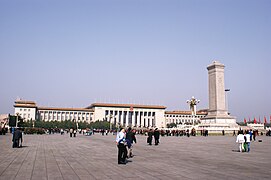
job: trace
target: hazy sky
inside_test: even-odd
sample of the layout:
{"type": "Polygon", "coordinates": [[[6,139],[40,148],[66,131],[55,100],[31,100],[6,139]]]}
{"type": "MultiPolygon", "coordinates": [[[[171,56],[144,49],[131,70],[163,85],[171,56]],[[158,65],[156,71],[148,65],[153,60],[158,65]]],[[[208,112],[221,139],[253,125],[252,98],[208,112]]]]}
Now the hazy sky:
{"type": "Polygon", "coordinates": [[[167,106],[169,110],[189,110],[186,100],[194,96],[201,100],[197,109],[208,108],[208,75],[206,67],[217,59],[226,66],[225,73],[225,86],[231,90],[228,94],[229,108],[232,115],[237,116],[239,122],[245,118],[257,118],[271,115],[271,82],[270,78],[271,58],[271,0],[138,0],[13,0],[0,0],[0,76],[1,80],[0,93],[0,113],[14,113],[13,105],[17,97],[27,100],[35,100],[39,106],[70,107],[85,107],[95,102],[158,104],[167,106]]]}

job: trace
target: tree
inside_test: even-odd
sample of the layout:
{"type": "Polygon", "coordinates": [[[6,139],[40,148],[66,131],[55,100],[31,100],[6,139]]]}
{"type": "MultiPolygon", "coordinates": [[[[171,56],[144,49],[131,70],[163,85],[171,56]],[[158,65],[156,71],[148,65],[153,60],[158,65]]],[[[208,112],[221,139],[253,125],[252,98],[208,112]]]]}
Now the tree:
{"type": "Polygon", "coordinates": [[[177,124],[175,123],[169,123],[171,124],[167,124],[167,128],[170,128],[177,127],[177,124]]]}

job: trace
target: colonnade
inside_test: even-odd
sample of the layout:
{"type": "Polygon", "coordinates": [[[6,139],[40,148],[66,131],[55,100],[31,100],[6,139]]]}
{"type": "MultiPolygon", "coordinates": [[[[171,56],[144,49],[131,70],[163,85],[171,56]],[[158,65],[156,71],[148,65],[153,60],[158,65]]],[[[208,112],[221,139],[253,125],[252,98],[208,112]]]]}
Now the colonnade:
{"type": "Polygon", "coordinates": [[[139,127],[137,128],[144,127],[155,127],[155,112],[151,111],[123,111],[109,110],[105,110],[105,119],[109,122],[117,126],[121,126],[128,127],[126,126],[135,127],[139,127]]]}

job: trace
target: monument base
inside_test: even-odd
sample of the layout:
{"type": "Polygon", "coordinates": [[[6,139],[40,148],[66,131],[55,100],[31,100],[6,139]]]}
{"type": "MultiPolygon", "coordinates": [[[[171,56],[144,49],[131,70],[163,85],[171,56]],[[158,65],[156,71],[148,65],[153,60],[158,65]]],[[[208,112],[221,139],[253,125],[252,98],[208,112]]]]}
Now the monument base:
{"type": "Polygon", "coordinates": [[[236,119],[233,117],[225,117],[217,118],[219,117],[214,117],[212,118],[205,118],[201,119],[201,124],[224,124],[233,125],[237,125],[236,123],[236,119]]]}
{"type": "Polygon", "coordinates": [[[227,117],[213,117],[205,118],[201,119],[201,124],[199,124],[199,129],[206,130],[213,132],[221,132],[222,130],[227,131],[235,131],[239,130],[239,126],[236,122],[236,118],[234,117],[229,116],[227,117]]]}

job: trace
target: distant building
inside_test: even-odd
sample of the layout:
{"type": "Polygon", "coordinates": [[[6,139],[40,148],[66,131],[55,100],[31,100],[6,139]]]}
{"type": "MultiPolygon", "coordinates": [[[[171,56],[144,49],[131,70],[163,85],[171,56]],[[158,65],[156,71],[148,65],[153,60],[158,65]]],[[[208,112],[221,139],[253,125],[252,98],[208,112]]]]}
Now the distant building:
{"type": "Polygon", "coordinates": [[[20,117],[26,120],[31,120],[31,119],[33,120],[38,119],[37,114],[37,106],[35,102],[33,101],[16,100],[15,103],[14,107],[15,109],[15,115],[22,116],[20,117]]]}
{"type": "Polygon", "coordinates": [[[143,127],[165,127],[164,115],[166,107],[165,106],[147,105],[125,104],[113,104],[99,103],[95,103],[88,107],[87,108],[93,109],[94,113],[94,117],[95,121],[100,120],[105,120],[110,122],[116,125],[121,125],[125,127],[127,126],[134,127],[142,128],[143,127]]]}
{"type": "Polygon", "coordinates": [[[200,119],[206,116],[207,114],[207,110],[199,110],[201,111],[197,111],[196,115],[192,115],[191,111],[165,111],[165,123],[168,124],[172,123],[179,124],[196,124],[200,123],[200,119]]]}
{"type": "Polygon", "coordinates": [[[74,120],[78,122],[86,122],[105,121],[111,122],[114,126],[122,126],[127,127],[127,126],[139,128],[151,128],[155,127],[162,128],[166,128],[166,125],[171,123],[182,124],[195,124],[200,122],[200,119],[206,116],[207,112],[206,110],[197,111],[197,115],[192,115],[190,111],[166,111],[166,106],[150,105],[126,104],[93,103],[89,106],[85,108],[69,108],[47,107],[39,107],[34,101],[30,101],[16,100],[14,105],[15,111],[15,115],[19,115],[25,120],[32,120],[55,121],[74,120]]]}
{"type": "Polygon", "coordinates": [[[34,101],[29,101],[17,100],[14,105],[15,111],[15,115],[17,115],[21,116],[24,120],[36,120],[38,119],[46,121],[56,121],[54,120],[61,121],[67,120],[84,121],[90,123],[93,119],[93,111],[92,109],[80,108],[66,108],[46,107],[38,107],[34,101]]]}
{"type": "Polygon", "coordinates": [[[0,128],[3,128],[8,125],[9,117],[9,115],[7,114],[0,114],[0,128]]]}

